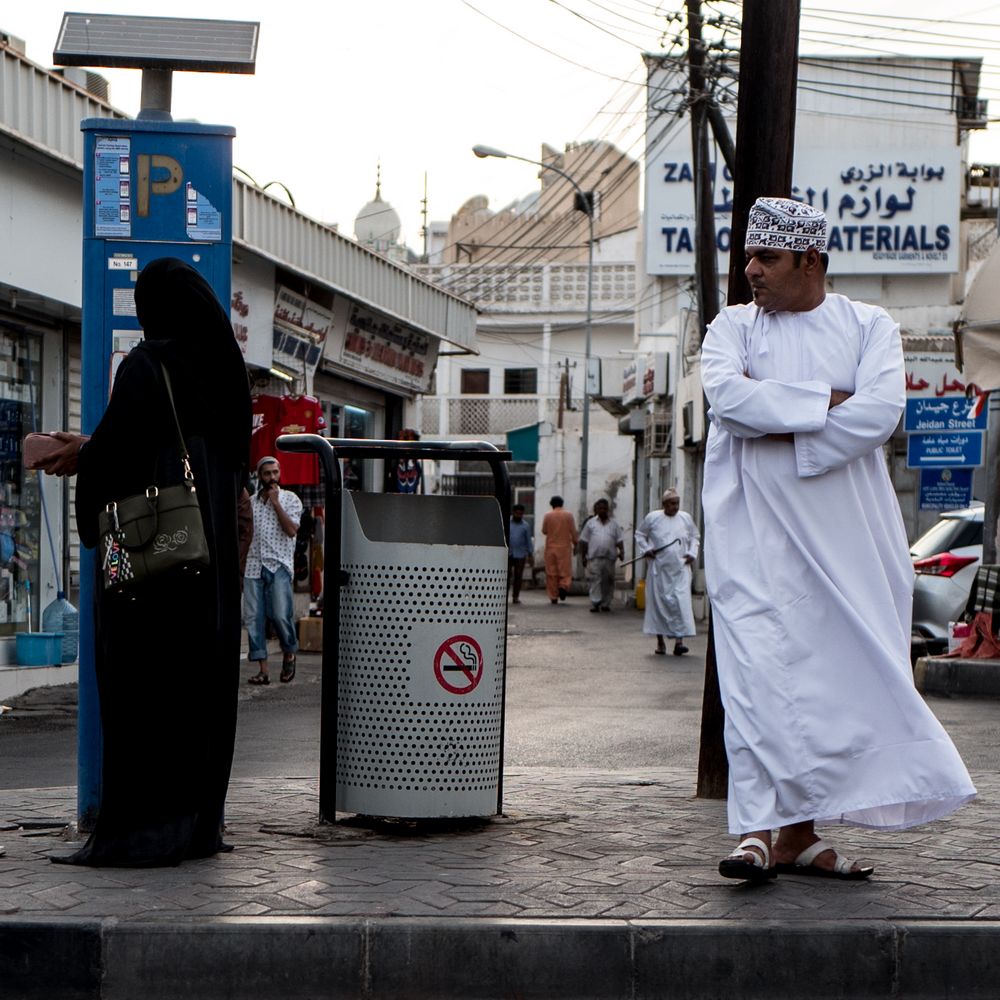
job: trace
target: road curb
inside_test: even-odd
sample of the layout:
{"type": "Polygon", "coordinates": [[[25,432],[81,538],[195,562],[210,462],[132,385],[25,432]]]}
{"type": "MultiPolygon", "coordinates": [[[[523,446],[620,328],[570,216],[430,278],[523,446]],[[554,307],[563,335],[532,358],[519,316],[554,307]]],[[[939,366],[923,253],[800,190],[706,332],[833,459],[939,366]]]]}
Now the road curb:
{"type": "Polygon", "coordinates": [[[952,659],[936,657],[920,657],[914,665],[914,682],[919,692],[927,694],[992,697],[1000,697],[1000,660],[978,659],[952,659]]]}
{"type": "Polygon", "coordinates": [[[118,921],[0,920],[0,975],[5,999],[152,1000],[193,996],[201,1000],[339,998],[428,1000],[514,998],[536,1000],[642,1000],[670,995],[671,1000],[815,998],[994,998],[1000,994],[1000,921],[795,921],[673,920],[655,921],[301,917],[291,918],[218,918],[118,921]]]}

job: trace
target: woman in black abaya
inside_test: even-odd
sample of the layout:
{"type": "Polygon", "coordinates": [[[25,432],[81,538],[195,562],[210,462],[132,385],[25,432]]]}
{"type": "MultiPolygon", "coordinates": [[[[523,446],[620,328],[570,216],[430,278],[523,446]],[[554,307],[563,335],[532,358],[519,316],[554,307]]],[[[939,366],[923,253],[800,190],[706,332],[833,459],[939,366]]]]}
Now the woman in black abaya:
{"type": "Polygon", "coordinates": [[[160,866],[229,849],[222,841],[222,822],[235,738],[240,647],[240,578],[237,527],[238,496],[246,480],[252,410],[246,369],[227,316],[206,280],[180,259],[162,258],[149,263],[139,275],[135,290],[136,311],[146,338],[121,363],[106,412],[89,440],[60,433],[66,449],[47,464],[46,471],[70,472],[74,453],[77,473],[76,510],[80,540],[90,548],[98,543],[98,515],[109,502],[144,492],[149,485],[174,485],[182,479],[179,446],[160,365],[168,370],[177,412],[190,458],[212,563],[198,574],[178,579],[148,580],[129,593],[104,592],[99,567],[95,593],[96,666],[103,735],[102,794],[96,827],[84,848],[62,861],[95,866],[160,866]]]}

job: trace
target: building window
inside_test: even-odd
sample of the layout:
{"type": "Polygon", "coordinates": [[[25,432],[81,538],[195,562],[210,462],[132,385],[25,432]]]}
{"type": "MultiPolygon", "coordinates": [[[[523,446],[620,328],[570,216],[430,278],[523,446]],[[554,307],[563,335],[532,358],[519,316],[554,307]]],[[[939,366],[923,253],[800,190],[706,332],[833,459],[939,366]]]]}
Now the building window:
{"type": "Polygon", "coordinates": [[[504,370],[504,395],[526,394],[533,395],[537,394],[537,368],[510,368],[504,370]]]}
{"type": "Polygon", "coordinates": [[[462,394],[469,394],[488,395],[490,390],[489,387],[489,369],[463,369],[461,372],[461,386],[460,390],[462,394]]]}

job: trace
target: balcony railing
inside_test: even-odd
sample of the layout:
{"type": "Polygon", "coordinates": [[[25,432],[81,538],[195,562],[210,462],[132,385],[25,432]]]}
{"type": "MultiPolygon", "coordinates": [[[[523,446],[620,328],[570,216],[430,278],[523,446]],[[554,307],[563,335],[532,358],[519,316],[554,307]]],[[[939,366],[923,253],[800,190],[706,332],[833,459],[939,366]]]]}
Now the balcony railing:
{"type": "Polygon", "coordinates": [[[441,425],[441,397],[427,396],[422,400],[421,436],[450,435],[497,435],[539,421],[538,396],[465,396],[446,399],[447,427],[441,425]]]}
{"type": "MultiPolygon", "coordinates": [[[[586,307],[587,264],[549,263],[531,265],[489,264],[416,265],[413,269],[423,277],[449,291],[493,312],[569,311],[580,312],[586,307]]],[[[635,298],[635,266],[631,263],[594,264],[593,308],[596,314],[608,311],[619,312],[633,307],[635,298]]]]}

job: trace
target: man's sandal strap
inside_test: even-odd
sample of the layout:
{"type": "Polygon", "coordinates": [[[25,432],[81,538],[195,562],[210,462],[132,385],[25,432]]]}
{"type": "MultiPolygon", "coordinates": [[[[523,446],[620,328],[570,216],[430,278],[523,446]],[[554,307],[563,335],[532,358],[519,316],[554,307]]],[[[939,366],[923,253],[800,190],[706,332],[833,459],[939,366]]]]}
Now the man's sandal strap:
{"type": "Polygon", "coordinates": [[[771,859],[770,850],[767,844],[758,838],[752,837],[747,837],[740,843],[732,853],[729,858],[741,859],[748,853],[753,859],[753,864],[766,870],[771,868],[771,859]],[[754,848],[760,851],[762,855],[762,859],[750,849],[754,848]]]}
{"type": "Polygon", "coordinates": [[[807,867],[813,864],[818,855],[828,850],[832,852],[835,859],[834,870],[840,873],[849,873],[855,865],[853,861],[839,854],[835,848],[821,838],[801,852],[796,858],[794,864],[798,866],[807,867]]]}

